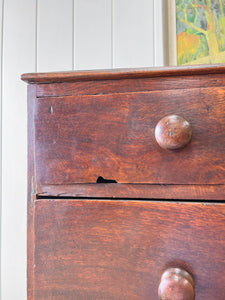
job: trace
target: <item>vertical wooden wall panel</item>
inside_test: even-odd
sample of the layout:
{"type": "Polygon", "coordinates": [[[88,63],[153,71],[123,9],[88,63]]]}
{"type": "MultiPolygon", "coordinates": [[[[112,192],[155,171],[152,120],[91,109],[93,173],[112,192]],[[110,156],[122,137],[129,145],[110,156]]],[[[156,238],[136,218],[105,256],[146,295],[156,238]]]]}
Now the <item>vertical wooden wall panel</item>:
{"type": "Polygon", "coordinates": [[[111,41],[112,40],[111,33],[111,15],[112,11],[111,8],[112,0],[75,0],[74,9],[74,23],[75,45],[75,69],[98,69],[111,68],[112,66],[111,59],[112,61],[112,52],[111,50],[112,46],[111,41]]]}
{"type": "Polygon", "coordinates": [[[0,300],[1,298],[1,280],[2,276],[1,271],[1,218],[2,212],[1,214],[2,198],[2,41],[3,33],[2,35],[3,25],[3,4],[4,4],[3,0],[0,0],[0,300]]]}
{"type": "Polygon", "coordinates": [[[43,72],[48,71],[54,71],[73,70],[73,0],[38,0],[37,11],[37,71],[43,72]]]}
{"type": "Polygon", "coordinates": [[[2,78],[1,84],[3,119],[2,137],[3,141],[2,154],[3,159],[2,172],[2,241],[1,245],[2,253],[1,265],[2,277],[2,285],[1,289],[2,299],[13,300],[26,300],[26,201],[27,137],[27,122],[26,101],[27,97],[26,84],[20,81],[20,75],[25,72],[44,71],[57,71],[76,69],[96,69],[118,67],[146,67],[161,64],[158,48],[161,42],[158,38],[160,30],[160,7],[162,0],[10,0],[0,0],[0,15],[4,14],[3,24],[2,54],[2,78]],[[5,10],[1,10],[3,2],[5,10]]]}
{"type": "Polygon", "coordinates": [[[114,67],[147,67],[155,65],[154,64],[154,0],[114,0],[113,11],[113,29],[114,49],[113,53],[114,59],[114,67]]]}
{"type": "Polygon", "coordinates": [[[168,51],[167,52],[168,65],[173,66],[177,65],[177,53],[176,34],[176,2],[175,0],[171,0],[166,3],[165,8],[166,8],[168,12],[167,19],[167,26],[163,29],[165,29],[165,34],[168,35],[167,41],[168,45],[167,44],[168,51]]]}
{"type": "Polygon", "coordinates": [[[2,299],[9,300],[13,299],[22,300],[26,299],[26,207],[27,189],[26,185],[27,163],[27,121],[27,107],[26,103],[27,93],[26,85],[20,79],[21,73],[35,71],[35,14],[36,0],[4,0],[3,57],[3,72],[2,77],[3,89],[2,93],[3,97],[3,104],[2,108],[3,112],[3,148],[2,152],[3,156],[3,180],[2,205],[2,299]]]}
{"type": "Polygon", "coordinates": [[[154,62],[154,66],[163,66],[164,64],[164,39],[163,28],[164,24],[163,15],[163,0],[154,0],[154,57],[155,61],[154,62]]]}

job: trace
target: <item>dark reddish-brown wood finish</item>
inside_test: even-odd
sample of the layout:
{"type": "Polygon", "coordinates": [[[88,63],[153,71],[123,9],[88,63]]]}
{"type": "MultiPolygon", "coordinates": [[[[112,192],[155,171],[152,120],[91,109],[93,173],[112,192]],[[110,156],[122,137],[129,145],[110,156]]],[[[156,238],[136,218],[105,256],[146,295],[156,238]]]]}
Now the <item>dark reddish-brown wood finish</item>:
{"type": "Polygon", "coordinates": [[[29,83],[29,84],[52,83],[71,82],[103,80],[118,80],[129,79],[167,77],[176,77],[189,76],[200,75],[198,76],[208,75],[213,76],[214,74],[219,75],[225,73],[225,64],[218,64],[216,65],[208,65],[177,67],[155,68],[123,69],[100,70],[90,71],[80,71],[62,72],[40,73],[30,73],[21,75],[21,79],[29,83]]]}
{"type": "Polygon", "coordinates": [[[21,78],[30,84],[28,93],[28,300],[53,299],[58,300],[120,300],[133,299],[156,300],[161,276],[167,268],[180,268],[188,272],[194,279],[196,300],[225,300],[225,259],[225,158],[225,65],[152,69],[24,74],[21,78]],[[184,148],[173,152],[162,149],[155,140],[154,129],[159,120],[169,114],[178,114],[189,121],[193,129],[192,141],[184,148]],[[95,184],[99,176],[119,182],[95,184]]]}
{"type": "Polygon", "coordinates": [[[136,92],[136,91],[143,92],[162,90],[181,89],[185,89],[188,87],[195,88],[199,88],[208,86],[215,87],[221,87],[225,85],[225,79],[223,75],[219,74],[206,75],[198,76],[199,75],[186,76],[178,77],[180,76],[167,77],[153,78],[138,78],[134,79],[112,80],[113,79],[105,80],[79,81],[75,82],[45,83],[41,83],[37,85],[37,98],[48,97],[71,96],[75,94],[80,95],[91,95],[104,94],[136,92]]]}
{"type": "Polygon", "coordinates": [[[34,262],[34,249],[35,245],[34,238],[34,213],[35,215],[34,206],[34,202],[36,199],[37,194],[36,189],[36,179],[34,175],[35,173],[35,165],[34,167],[35,159],[34,146],[35,142],[34,129],[34,112],[36,96],[36,86],[28,86],[28,135],[28,174],[27,204],[27,237],[28,235],[27,242],[27,296],[29,300],[34,298],[34,274],[33,270],[34,262]]]}
{"type": "Polygon", "coordinates": [[[139,300],[157,300],[161,276],[168,267],[174,267],[184,269],[194,277],[195,285],[196,299],[219,300],[225,300],[224,280],[225,276],[225,262],[224,258],[225,250],[225,208],[224,204],[178,203],[139,201],[101,200],[42,200],[34,202],[36,214],[35,221],[35,299],[71,300],[76,299],[139,300]]]}
{"type": "Polygon", "coordinates": [[[165,185],[157,184],[159,185],[147,184],[107,184],[101,183],[103,184],[85,184],[63,185],[52,185],[40,186],[38,190],[38,196],[43,197],[49,197],[53,196],[60,197],[72,197],[79,198],[90,197],[105,198],[150,199],[180,199],[185,200],[189,199],[196,200],[203,200],[207,201],[218,200],[225,200],[225,190],[224,185],[165,185]]]}
{"type": "Polygon", "coordinates": [[[224,106],[225,88],[202,88],[198,89],[175,90],[139,93],[96,95],[63,97],[39,98],[36,102],[35,115],[36,137],[36,168],[38,185],[86,183],[95,183],[99,176],[113,179],[120,183],[201,184],[225,184],[225,140],[224,136],[225,120],[225,110],[224,106]],[[158,121],[169,114],[178,114],[188,120],[192,127],[192,141],[182,150],[173,152],[162,149],[156,142],[154,131],[158,121]]]}
{"type": "Polygon", "coordinates": [[[159,298],[162,300],[194,300],[195,296],[194,281],[191,275],[187,272],[186,271],[179,268],[169,268],[163,273],[158,291],[159,298]]]}
{"type": "Polygon", "coordinates": [[[175,150],[180,149],[187,145],[190,142],[192,134],[192,129],[190,124],[187,120],[180,116],[176,115],[170,115],[161,119],[157,124],[155,128],[155,136],[156,140],[160,147],[164,148],[162,149],[175,150]]]}

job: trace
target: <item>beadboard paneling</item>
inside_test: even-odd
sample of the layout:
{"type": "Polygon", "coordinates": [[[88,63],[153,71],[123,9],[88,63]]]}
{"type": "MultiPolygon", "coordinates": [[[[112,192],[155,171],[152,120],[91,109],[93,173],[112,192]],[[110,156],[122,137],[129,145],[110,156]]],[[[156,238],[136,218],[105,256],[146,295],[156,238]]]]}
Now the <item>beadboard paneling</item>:
{"type": "Polygon", "coordinates": [[[163,66],[164,64],[164,39],[163,28],[164,24],[163,13],[163,1],[155,0],[154,3],[154,66],[163,66]]]}
{"type": "Polygon", "coordinates": [[[146,67],[154,65],[154,0],[114,0],[113,9],[113,37],[114,43],[113,50],[114,48],[113,55],[114,67],[146,67]]]}
{"type": "MultiPolygon", "coordinates": [[[[2,42],[3,16],[3,0],[0,0],[0,178],[1,176],[0,183],[0,291],[2,290],[1,287],[1,277],[2,279],[1,272],[1,218],[2,194],[2,152],[2,146],[1,148],[2,142],[2,42]]],[[[0,300],[1,298],[1,291],[0,293],[0,300]]]]}
{"type": "Polygon", "coordinates": [[[26,156],[27,150],[27,143],[26,139],[27,123],[26,86],[20,79],[20,73],[26,72],[35,71],[35,30],[36,0],[4,0],[3,52],[3,71],[2,76],[3,92],[3,134],[2,138],[3,152],[3,176],[2,209],[2,299],[9,300],[26,300],[26,204],[27,190],[26,186],[27,160],[26,156]]]}
{"type": "Polygon", "coordinates": [[[112,68],[112,42],[111,29],[112,25],[111,20],[112,11],[111,10],[113,0],[75,0],[74,7],[74,23],[75,45],[74,53],[75,59],[75,69],[101,69],[112,68]]]}
{"type": "Polygon", "coordinates": [[[26,300],[26,197],[27,139],[26,84],[20,81],[21,73],[30,72],[61,71],[75,69],[95,69],[118,67],[144,67],[162,64],[161,44],[162,44],[161,10],[160,6],[163,0],[25,0],[0,0],[0,18],[3,14],[3,39],[1,39],[3,60],[3,68],[0,80],[3,107],[2,152],[3,165],[2,170],[2,181],[3,185],[2,198],[2,240],[1,244],[2,254],[2,284],[1,288],[2,300],[26,300]]]}
{"type": "Polygon", "coordinates": [[[37,72],[72,70],[73,68],[73,0],[38,0],[37,9],[37,72]]]}

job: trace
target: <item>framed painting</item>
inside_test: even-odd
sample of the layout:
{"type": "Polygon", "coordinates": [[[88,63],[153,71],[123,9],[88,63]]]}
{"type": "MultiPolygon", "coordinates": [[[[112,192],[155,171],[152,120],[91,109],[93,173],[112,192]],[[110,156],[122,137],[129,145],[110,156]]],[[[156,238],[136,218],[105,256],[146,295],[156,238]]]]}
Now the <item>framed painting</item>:
{"type": "Polygon", "coordinates": [[[176,25],[176,55],[177,65],[209,64],[221,63],[225,63],[225,0],[170,0],[175,2],[174,3],[176,25]]]}

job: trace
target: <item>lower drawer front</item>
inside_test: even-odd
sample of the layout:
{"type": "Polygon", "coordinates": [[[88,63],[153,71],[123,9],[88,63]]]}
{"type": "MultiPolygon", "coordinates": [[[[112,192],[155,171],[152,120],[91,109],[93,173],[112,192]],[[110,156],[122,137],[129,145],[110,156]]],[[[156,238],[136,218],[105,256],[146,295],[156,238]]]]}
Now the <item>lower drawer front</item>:
{"type": "Polygon", "coordinates": [[[186,270],[194,277],[196,299],[216,300],[225,300],[225,206],[221,204],[181,203],[139,201],[99,200],[40,200],[35,202],[35,238],[34,291],[35,299],[58,299],[107,300],[158,299],[157,293],[161,275],[168,267],[178,267],[186,270]]]}

